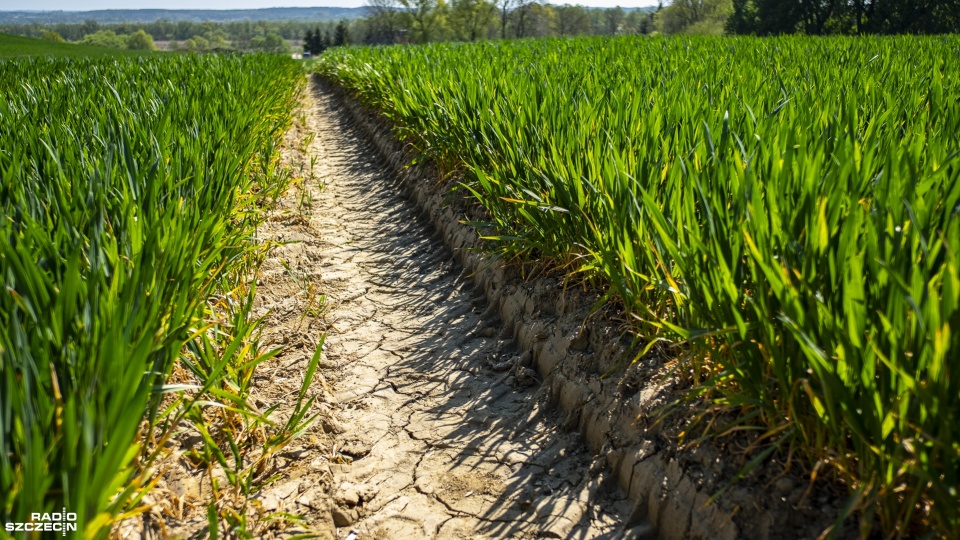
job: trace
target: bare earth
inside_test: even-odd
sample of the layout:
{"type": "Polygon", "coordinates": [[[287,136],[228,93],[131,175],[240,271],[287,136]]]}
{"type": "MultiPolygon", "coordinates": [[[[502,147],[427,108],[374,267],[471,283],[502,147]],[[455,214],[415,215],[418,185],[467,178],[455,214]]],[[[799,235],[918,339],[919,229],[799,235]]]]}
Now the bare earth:
{"type": "Polygon", "coordinates": [[[578,434],[558,428],[562,421],[546,401],[532,370],[524,378],[497,369],[519,353],[503,336],[499,320],[410,202],[405,200],[371,147],[354,131],[331,97],[314,86],[306,97],[306,135],[315,134],[303,161],[316,157],[315,178],[288,192],[265,234],[290,243],[271,252],[258,293],[262,310],[271,310],[267,339],[287,343],[288,351],[273,363],[288,366],[292,374],[301,369],[322,328],[327,331],[322,373],[315,384],[325,385],[330,415],[314,433],[289,451],[279,480],[260,496],[266,509],[307,516],[306,529],[345,537],[354,530],[361,539],[512,537],[623,538],[630,505],[580,442],[578,434]],[[320,300],[325,295],[325,310],[318,319],[311,310],[320,300]],[[337,530],[324,527],[332,518],[337,530]]]}

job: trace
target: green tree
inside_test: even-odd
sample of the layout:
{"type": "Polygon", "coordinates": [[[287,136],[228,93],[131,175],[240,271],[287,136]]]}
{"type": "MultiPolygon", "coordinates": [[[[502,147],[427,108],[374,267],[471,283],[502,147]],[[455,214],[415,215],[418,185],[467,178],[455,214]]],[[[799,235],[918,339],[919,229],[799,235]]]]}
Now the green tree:
{"type": "Polygon", "coordinates": [[[522,0],[513,12],[514,28],[514,33],[515,37],[520,38],[528,37],[530,34],[528,33],[529,19],[531,12],[532,2],[524,2],[522,0]]]}
{"type": "Polygon", "coordinates": [[[251,49],[271,53],[282,53],[289,54],[291,50],[289,43],[283,37],[276,33],[272,32],[264,36],[258,36],[252,39],[250,43],[251,49]]]}
{"type": "Polygon", "coordinates": [[[555,25],[556,14],[550,6],[536,2],[523,2],[514,11],[513,15],[515,32],[515,36],[519,38],[530,37],[540,37],[551,35],[552,29],[555,25]]]}
{"type": "Polygon", "coordinates": [[[611,35],[616,35],[620,34],[624,24],[625,16],[623,9],[618,6],[614,8],[605,10],[605,18],[607,26],[606,30],[606,34],[611,35]]]}
{"type": "Polygon", "coordinates": [[[41,35],[41,38],[45,40],[57,42],[64,42],[66,41],[58,32],[50,30],[44,30],[41,35]]]}
{"type": "Polygon", "coordinates": [[[401,11],[402,6],[399,0],[367,0],[366,8],[367,14],[367,36],[366,41],[371,44],[389,44],[397,42],[401,30],[403,15],[401,11]]]}
{"type": "Polygon", "coordinates": [[[449,16],[453,34],[456,39],[466,41],[474,41],[488,36],[490,27],[496,13],[496,6],[486,0],[453,0],[449,16]]]}
{"type": "Polygon", "coordinates": [[[590,29],[590,22],[585,9],[578,5],[573,6],[569,5],[564,5],[555,8],[556,18],[555,27],[557,35],[577,35],[589,33],[590,29]]]}
{"type": "Polygon", "coordinates": [[[539,3],[537,9],[533,10],[532,23],[532,31],[535,36],[541,37],[554,36],[553,30],[556,26],[556,21],[557,17],[555,9],[549,3],[539,3]]]}
{"type": "Polygon", "coordinates": [[[95,33],[100,30],[100,24],[95,20],[89,19],[80,24],[81,35],[84,36],[95,33]]]}
{"type": "Polygon", "coordinates": [[[960,31],[960,0],[849,0],[839,4],[831,14],[831,20],[824,25],[823,32],[876,33],[888,34],[895,33],[914,33],[921,34],[954,33],[960,31]]]}
{"type": "Polygon", "coordinates": [[[156,50],[156,46],[152,37],[149,33],[148,35],[142,28],[127,37],[127,48],[133,50],[156,50]]]}
{"type": "Polygon", "coordinates": [[[314,33],[313,29],[308,29],[305,34],[303,45],[303,52],[308,52],[314,54],[315,45],[317,41],[317,38],[314,33]]]}
{"type": "Polygon", "coordinates": [[[182,47],[184,49],[193,52],[204,52],[210,49],[210,43],[202,36],[197,35],[187,39],[183,42],[182,47]]]}
{"type": "Polygon", "coordinates": [[[346,21],[340,20],[335,29],[333,43],[334,46],[342,46],[348,44],[350,41],[349,32],[346,21]]]}
{"type": "MultiPolygon", "coordinates": [[[[731,14],[725,28],[730,32],[766,35],[800,32],[815,34],[846,32],[847,28],[854,28],[854,23],[845,19],[849,13],[859,11],[861,22],[867,5],[859,0],[733,0],[731,14]]],[[[909,0],[909,4],[916,4],[915,0],[909,0]]]]}
{"type": "Polygon", "coordinates": [[[730,33],[741,34],[753,34],[758,33],[759,23],[758,11],[755,3],[750,0],[732,0],[733,4],[733,11],[725,24],[725,30],[730,33]]]}
{"type": "Polygon", "coordinates": [[[727,20],[734,8],[731,0],[674,0],[672,4],[657,12],[654,17],[654,27],[660,32],[670,34],[682,33],[699,34],[723,34],[727,20]]]}
{"type": "Polygon", "coordinates": [[[627,34],[649,34],[653,29],[653,12],[639,9],[633,9],[625,17],[623,27],[623,32],[627,34]]]}
{"type": "Polygon", "coordinates": [[[400,0],[404,10],[410,18],[412,22],[411,29],[411,41],[418,43],[425,43],[433,39],[440,13],[438,0],[400,0]]]}
{"type": "Polygon", "coordinates": [[[523,0],[494,0],[498,12],[500,25],[500,39],[507,39],[507,25],[514,10],[523,0]]]}
{"type": "Polygon", "coordinates": [[[84,36],[78,43],[86,45],[109,48],[122,49],[127,49],[127,41],[126,36],[117,35],[113,30],[101,30],[94,33],[84,36]]]}
{"type": "Polygon", "coordinates": [[[327,37],[321,30],[319,26],[314,29],[308,29],[304,41],[303,50],[314,55],[324,52],[329,47],[327,37]]]}
{"type": "Polygon", "coordinates": [[[214,23],[203,23],[204,31],[203,36],[208,42],[208,50],[218,50],[231,49],[231,43],[228,35],[223,27],[214,23]]]}

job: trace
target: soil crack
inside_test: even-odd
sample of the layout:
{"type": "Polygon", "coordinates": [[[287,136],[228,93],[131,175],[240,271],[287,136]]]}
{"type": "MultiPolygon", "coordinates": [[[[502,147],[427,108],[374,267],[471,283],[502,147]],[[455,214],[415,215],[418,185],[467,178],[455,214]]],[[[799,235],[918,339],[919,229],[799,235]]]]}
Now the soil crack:
{"type": "MultiPolygon", "coordinates": [[[[563,420],[528,369],[529,359],[519,353],[496,315],[413,204],[402,195],[393,176],[332,96],[315,84],[308,99],[309,127],[315,136],[309,147],[323,190],[311,194],[307,239],[290,247],[303,275],[318,276],[317,294],[329,299],[322,317],[328,322],[327,349],[321,374],[333,395],[330,404],[337,432],[330,461],[329,508],[340,538],[355,530],[361,538],[386,538],[621,537],[630,514],[630,503],[618,488],[599,489],[588,469],[593,459],[576,434],[555,428],[563,420]],[[588,491],[590,511],[583,511],[588,491]]],[[[309,467],[318,460],[303,456],[292,466],[309,467]]]]}

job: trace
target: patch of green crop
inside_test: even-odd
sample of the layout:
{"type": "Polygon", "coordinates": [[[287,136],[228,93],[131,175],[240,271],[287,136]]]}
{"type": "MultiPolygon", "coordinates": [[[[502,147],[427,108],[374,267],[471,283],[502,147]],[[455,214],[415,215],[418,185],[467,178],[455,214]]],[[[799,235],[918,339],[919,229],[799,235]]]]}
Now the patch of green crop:
{"type": "Polygon", "coordinates": [[[447,171],[467,169],[466,186],[489,211],[503,251],[555,261],[605,285],[629,307],[641,336],[687,344],[696,354],[698,373],[716,401],[768,426],[770,449],[787,441],[810,462],[829,465],[845,479],[863,511],[864,535],[878,518],[886,534],[911,534],[925,528],[947,537],[960,526],[960,199],[960,37],[867,38],[654,38],[574,39],[331,50],[317,59],[317,69],[393,120],[399,133],[447,171]]]}
{"type": "Polygon", "coordinates": [[[107,57],[140,56],[155,54],[155,52],[125,50],[119,49],[112,49],[30,38],[0,34],[0,59],[9,58],[18,58],[44,56],[67,57],[86,57],[90,58],[107,57]]]}
{"type": "MultiPolygon", "coordinates": [[[[168,56],[91,59],[38,58],[0,61],[0,276],[0,522],[29,522],[30,514],[66,510],[77,514],[80,531],[88,537],[104,537],[119,514],[137,507],[153,449],[160,446],[181,418],[194,418],[202,428],[204,405],[216,405],[238,426],[270,422],[251,412],[245,402],[254,367],[276,353],[256,350],[257,321],[249,316],[254,291],[246,286],[262,248],[251,242],[265,198],[277,193],[288,179],[277,167],[279,141],[288,126],[303,78],[297,63],[277,56],[168,56]],[[185,389],[165,384],[178,361],[198,382],[178,413],[169,401],[185,389]]],[[[205,431],[205,452],[224,467],[230,483],[247,490],[252,473],[244,469],[238,444],[217,441],[205,431]]],[[[292,424],[268,443],[279,445],[300,428],[306,409],[299,402],[292,424]]]]}

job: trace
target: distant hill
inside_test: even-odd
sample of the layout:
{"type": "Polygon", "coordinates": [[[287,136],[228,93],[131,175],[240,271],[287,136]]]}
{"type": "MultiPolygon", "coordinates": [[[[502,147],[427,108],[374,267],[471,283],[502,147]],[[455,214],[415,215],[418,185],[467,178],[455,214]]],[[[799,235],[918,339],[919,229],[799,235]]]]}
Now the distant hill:
{"type": "Polygon", "coordinates": [[[102,24],[117,23],[149,23],[162,19],[174,22],[184,21],[196,22],[265,21],[321,21],[358,18],[364,16],[364,8],[321,7],[295,8],[277,8],[222,10],[177,10],[153,9],[77,11],[0,11],[0,24],[39,24],[80,23],[91,19],[102,24]]]}

